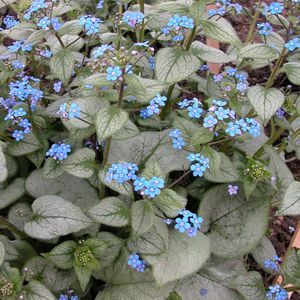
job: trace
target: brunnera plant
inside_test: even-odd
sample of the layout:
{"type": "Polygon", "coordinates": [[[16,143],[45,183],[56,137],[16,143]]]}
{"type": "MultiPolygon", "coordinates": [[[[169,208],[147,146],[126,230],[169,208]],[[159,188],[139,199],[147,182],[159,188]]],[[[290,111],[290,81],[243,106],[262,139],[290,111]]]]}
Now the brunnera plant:
{"type": "Polygon", "coordinates": [[[0,52],[1,115],[0,122],[0,207],[2,211],[0,219],[0,298],[5,300],[68,299],[126,300],[175,299],[241,300],[288,299],[286,285],[300,286],[300,253],[295,249],[290,249],[282,265],[266,233],[272,210],[279,216],[300,214],[299,200],[300,186],[284,162],[283,152],[294,152],[299,159],[300,66],[299,55],[299,6],[297,0],[264,4],[261,0],[251,9],[229,0],[216,1],[215,9],[206,9],[210,1],[201,0],[145,2],[101,0],[97,3],[93,1],[0,0],[2,26],[0,52]],[[248,269],[244,258],[252,255],[259,267],[272,276],[282,274],[283,284],[265,287],[260,273],[248,269]],[[239,36],[229,20],[232,14],[242,15],[249,24],[246,38],[239,36]],[[221,50],[205,45],[206,38],[221,42],[221,50]],[[264,69],[268,79],[252,80],[259,69],[264,69]],[[210,73],[209,62],[221,65],[219,74],[210,73]]]}

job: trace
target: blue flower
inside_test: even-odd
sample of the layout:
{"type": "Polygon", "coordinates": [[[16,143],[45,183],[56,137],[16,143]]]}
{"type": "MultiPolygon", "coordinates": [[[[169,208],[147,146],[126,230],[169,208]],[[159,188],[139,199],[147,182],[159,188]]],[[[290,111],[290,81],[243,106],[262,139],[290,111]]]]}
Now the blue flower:
{"type": "Polygon", "coordinates": [[[181,22],[181,18],[180,16],[176,14],[176,15],[173,16],[169,21],[167,25],[171,27],[178,27],[179,25],[180,20],[181,22]]]}
{"type": "Polygon", "coordinates": [[[181,109],[188,107],[193,101],[194,100],[188,99],[183,99],[182,101],[178,103],[178,105],[180,108],[181,109]]]}
{"type": "Polygon", "coordinates": [[[79,118],[80,116],[81,109],[76,103],[72,103],[70,106],[68,116],[68,118],[79,118]]]}
{"type": "Polygon", "coordinates": [[[152,71],[153,70],[155,69],[155,58],[152,56],[151,55],[148,59],[149,67],[152,71]]]}
{"type": "Polygon", "coordinates": [[[226,105],[227,103],[227,101],[217,100],[213,99],[213,103],[214,105],[221,106],[221,107],[226,105]]]}
{"type": "Polygon", "coordinates": [[[150,117],[148,113],[148,110],[146,109],[142,109],[140,112],[140,117],[144,119],[149,118],[150,117]]]}
{"type": "Polygon", "coordinates": [[[198,177],[196,176],[201,177],[204,175],[204,171],[207,169],[205,167],[198,163],[194,164],[192,164],[191,167],[190,167],[193,172],[193,176],[198,177]]]}
{"type": "Polygon", "coordinates": [[[59,18],[52,18],[51,21],[52,29],[53,27],[54,31],[58,31],[63,25],[64,24],[57,19],[59,18]]]}
{"type": "Polygon", "coordinates": [[[265,23],[258,23],[257,26],[259,30],[260,31],[258,31],[260,35],[268,36],[272,31],[273,33],[273,29],[271,25],[269,25],[271,24],[267,22],[265,23]]]}
{"type": "Polygon", "coordinates": [[[179,24],[182,27],[193,29],[194,25],[194,23],[193,19],[189,18],[186,16],[182,16],[180,21],[179,24]]]}
{"type": "Polygon", "coordinates": [[[137,25],[142,23],[145,17],[143,13],[140,12],[126,11],[123,16],[123,22],[126,23],[132,28],[136,27],[137,25]]]}
{"type": "Polygon", "coordinates": [[[111,51],[115,50],[114,49],[111,45],[103,45],[99,47],[94,51],[93,52],[93,58],[95,58],[95,59],[102,56],[105,53],[111,51]]]}
{"type": "Polygon", "coordinates": [[[175,229],[176,229],[181,233],[183,233],[187,231],[187,229],[191,227],[189,223],[188,224],[188,219],[185,217],[181,218],[176,218],[176,222],[175,229]]]}
{"type": "Polygon", "coordinates": [[[46,49],[44,50],[42,50],[39,54],[44,57],[49,58],[52,56],[52,52],[50,50],[46,49]]]}
{"type": "Polygon", "coordinates": [[[210,69],[208,65],[204,64],[199,67],[199,71],[208,71],[210,69]]]}
{"type": "Polygon", "coordinates": [[[200,295],[202,296],[206,296],[207,294],[207,289],[203,288],[201,288],[200,291],[200,295]]]}
{"type": "Polygon", "coordinates": [[[216,82],[221,82],[223,78],[223,75],[221,74],[216,74],[218,75],[213,75],[213,80],[216,82]]]}
{"type": "Polygon", "coordinates": [[[157,93],[155,98],[152,99],[155,103],[161,106],[165,106],[165,101],[166,103],[167,99],[165,96],[162,96],[158,93],[157,93]]]}
{"type": "Polygon", "coordinates": [[[51,22],[48,16],[45,17],[39,20],[39,23],[38,21],[37,26],[43,29],[49,29],[49,26],[51,22]]]}
{"type": "Polygon", "coordinates": [[[59,82],[56,82],[53,84],[53,88],[55,92],[59,93],[61,89],[62,85],[62,82],[61,81],[57,81],[59,82]]]}
{"type": "Polygon", "coordinates": [[[148,117],[152,116],[153,114],[157,114],[157,116],[160,112],[160,110],[159,106],[152,101],[151,101],[149,106],[147,106],[147,111],[148,117]]]}
{"type": "Polygon", "coordinates": [[[13,138],[17,141],[23,140],[24,136],[23,134],[25,133],[21,130],[15,130],[12,135],[13,138]]]}
{"type": "Polygon", "coordinates": [[[144,47],[148,48],[149,46],[149,41],[144,41],[146,42],[139,42],[132,44],[135,46],[140,47],[144,47]]]}
{"type": "Polygon", "coordinates": [[[109,67],[106,69],[107,73],[106,79],[110,81],[113,81],[118,79],[122,74],[122,72],[119,66],[115,67],[109,67]]]}
{"type": "Polygon", "coordinates": [[[227,75],[232,77],[233,76],[234,76],[237,71],[237,69],[235,68],[228,68],[226,71],[226,73],[227,75]]]}
{"type": "Polygon", "coordinates": [[[25,63],[24,65],[21,61],[17,60],[13,60],[15,61],[12,61],[12,65],[14,69],[23,69],[25,67],[25,63]]]}
{"type": "Polygon", "coordinates": [[[153,198],[161,193],[161,191],[160,189],[164,187],[164,180],[160,178],[156,177],[152,177],[149,181],[146,181],[144,193],[147,196],[151,198],[153,198]]]}
{"type": "Polygon", "coordinates": [[[15,53],[19,51],[27,52],[32,50],[32,44],[25,44],[25,42],[23,41],[14,41],[12,45],[8,46],[9,53],[10,52],[15,53]]]}
{"type": "Polygon", "coordinates": [[[264,10],[264,14],[268,12],[272,14],[273,15],[281,14],[284,8],[283,4],[278,2],[273,2],[268,6],[266,6],[264,10]]]}
{"type": "Polygon", "coordinates": [[[98,9],[102,9],[104,6],[104,0],[99,0],[99,1],[96,7],[98,9]]]}
{"type": "Polygon", "coordinates": [[[278,272],[279,270],[279,266],[277,262],[278,261],[276,261],[272,259],[268,259],[264,261],[264,264],[265,268],[272,270],[274,272],[278,272]]]}
{"type": "Polygon", "coordinates": [[[216,117],[217,115],[217,119],[222,121],[223,120],[229,118],[229,114],[228,116],[229,110],[227,109],[222,108],[224,107],[218,107],[218,108],[215,112],[216,117]]]}
{"type": "Polygon", "coordinates": [[[183,209],[184,210],[180,210],[178,213],[178,214],[184,216],[182,217],[188,218],[192,216],[193,216],[193,212],[192,214],[189,210],[183,209]]]}
{"type": "Polygon", "coordinates": [[[238,84],[237,82],[236,88],[237,90],[243,93],[248,87],[248,83],[246,82],[239,82],[238,84]]]}
{"type": "Polygon", "coordinates": [[[191,221],[192,225],[195,229],[200,229],[201,227],[202,222],[203,224],[203,218],[199,216],[198,216],[195,214],[194,213],[190,219],[190,223],[191,221]]]}
{"type": "Polygon", "coordinates": [[[285,289],[281,288],[281,286],[277,284],[273,285],[275,286],[271,286],[270,285],[269,290],[266,295],[268,299],[280,300],[287,300],[288,298],[288,293],[285,289]]]}
{"type": "Polygon", "coordinates": [[[285,112],[282,108],[278,108],[280,109],[277,109],[276,113],[275,113],[278,118],[283,118],[285,113],[285,112]]]}
{"type": "Polygon", "coordinates": [[[202,114],[203,110],[200,106],[199,108],[199,104],[200,103],[196,102],[195,101],[193,105],[188,107],[187,109],[188,113],[188,116],[192,118],[200,118],[201,114],[202,114]]]}
{"type": "Polygon", "coordinates": [[[34,0],[28,10],[27,9],[24,15],[24,17],[26,20],[30,19],[32,13],[35,12],[36,12],[41,9],[49,7],[47,6],[49,5],[45,3],[45,0],[34,0]]]}
{"type": "Polygon", "coordinates": [[[182,140],[184,139],[180,137],[178,138],[174,138],[172,142],[173,144],[173,148],[176,149],[182,149],[185,145],[186,144],[184,140],[182,140]]]}
{"type": "Polygon", "coordinates": [[[172,38],[174,40],[172,41],[178,42],[182,41],[184,38],[184,36],[180,34],[178,35],[177,35],[172,38]]]}
{"type": "Polygon", "coordinates": [[[250,133],[253,137],[257,138],[256,137],[260,135],[260,125],[255,119],[251,118],[246,118],[246,122],[248,123],[248,129],[249,135],[250,133]]]}
{"type": "Polygon", "coordinates": [[[85,29],[87,35],[90,35],[98,33],[100,30],[100,24],[102,21],[98,18],[94,17],[90,15],[85,15],[81,17],[80,17],[79,21],[80,25],[84,25],[84,29],[85,29]]]}
{"type": "Polygon", "coordinates": [[[68,295],[64,294],[61,294],[58,299],[59,300],[69,300],[69,299],[68,295]]]}
{"type": "Polygon", "coordinates": [[[134,180],[137,178],[136,173],[138,169],[137,165],[132,163],[122,162],[124,163],[113,164],[109,169],[106,175],[106,179],[110,182],[113,180],[120,184],[121,184],[130,180],[134,180]]]}
{"type": "Polygon", "coordinates": [[[15,117],[19,117],[27,115],[26,114],[26,113],[23,108],[20,108],[16,109],[12,111],[12,115],[15,117]]]}
{"type": "Polygon", "coordinates": [[[147,181],[146,180],[143,176],[142,178],[137,177],[137,178],[134,182],[133,184],[135,192],[136,191],[143,190],[146,186],[147,181]]]}
{"type": "Polygon", "coordinates": [[[300,39],[298,38],[294,38],[285,44],[285,48],[286,48],[290,51],[292,51],[298,48],[300,48],[300,39]]]}
{"type": "Polygon", "coordinates": [[[65,144],[63,143],[61,144],[53,144],[50,149],[46,152],[46,156],[53,157],[53,159],[62,161],[63,160],[67,158],[69,152],[71,152],[71,147],[69,144],[65,144]]]}
{"type": "Polygon", "coordinates": [[[234,136],[242,134],[242,132],[238,124],[232,123],[234,122],[230,122],[226,125],[228,125],[225,131],[227,133],[232,137],[234,137],[234,136]]]}
{"type": "Polygon", "coordinates": [[[128,259],[128,265],[132,267],[134,269],[139,272],[144,272],[146,267],[146,265],[145,261],[141,259],[139,255],[135,253],[131,253],[128,259]]]}
{"type": "Polygon", "coordinates": [[[19,126],[24,128],[24,133],[27,134],[31,132],[31,123],[27,120],[29,119],[24,118],[26,119],[21,119],[18,124],[19,126]]]}
{"type": "Polygon", "coordinates": [[[193,227],[189,227],[186,231],[188,235],[188,236],[193,237],[197,235],[197,229],[193,227]]]}
{"type": "Polygon", "coordinates": [[[21,22],[17,20],[16,20],[14,16],[7,15],[3,20],[3,22],[5,25],[7,29],[11,28],[15,26],[21,22]]]}
{"type": "Polygon", "coordinates": [[[193,154],[195,153],[190,153],[187,157],[187,158],[190,162],[197,161],[198,161],[199,157],[200,159],[200,154],[199,153],[193,154]]]}
{"type": "Polygon", "coordinates": [[[169,136],[175,138],[177,138],[181,136],[182,134],[182,133],[179,129],[175,129],[171,131],[170,130],[169,136]]]}
{"type": "Polygon", "coordinates": [[[218,122],[216,118],[212,115],[209,115],[205,117],[204,120],[203,126],[206,128],[210,128],[214,127],[217,123],[218,122]]]}

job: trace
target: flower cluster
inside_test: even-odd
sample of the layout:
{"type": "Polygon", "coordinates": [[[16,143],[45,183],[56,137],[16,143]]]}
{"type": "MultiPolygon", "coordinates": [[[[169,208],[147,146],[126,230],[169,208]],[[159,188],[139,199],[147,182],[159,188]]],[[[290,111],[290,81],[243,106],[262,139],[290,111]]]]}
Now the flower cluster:
{"type": "Polygon", "coordinates": [[[9,94],[12,98],[16,100],[20,100],[22,102],[29,100],[30,101],[31,109],[35,110],[37,102],[41,100],[43,96],[43,92],[40,90],[32,86],[32,82],[38,83],[40,80],[31,76],[24,76],[21,81],[11,82],[9,84],[9,94]]]}
{"type": "Polygon", "coordinates": [[[73,290],[71,289],[69,289],[65,294],[61,294],[58,299],[59,300],[79,300],[79,297],[76,295],[75,295],[73,290]]]}
{"type": "Polygon", "coordinates": [[[90,35],[98,33],[100,30],[100,26],[101,20],[98,18],[94,17],[90,15],[85,15],[81,17],[80,17],[79,21],[80,25],[83,25],[85,30],[86,35],[90,35]]]}
{"type": "Polygon", "coordinates": [[[69,152],[71,152],[71,146],[68,144],[63,143],[59,144],[53,144],[50,149],[46,152],[46,157],[51,157],[55,160],[57,160],[61,161],[67,158],[69,152]]]}
{"type": "Polygon", "coordinates": [[[264,261],[264,266],[269,269],[275,272],[278,272],[279,270],[279,263],[283,260],[276,255],[272,258],[274,259],[268,259],[264,261]]]}
{"type": "Polygon", "coordinates": [[[12,53],[21,52],[28,52],[32,50],[32,44],[28,43],[26,45],[24,41],[14,41],[12,45],[8,46],[8,50],[12,53]]]}
{"type": "Polygon", "coordinates": [[[133,182],[134,188],[134,190],[139,192],[142,196],[146,196],[150,198],[154,198],[161,193],[161,189],[164,188],[165,183],[163,179],[157,177],[153,177],[149,180],[147,180],[143,177],[137,177],[135,181],[133,182]]]}
{"type": "Polygon", "coordinates": [[[156,98],[155,96],[150,102],[150,105],[145,109],[141,110],[140,115],[140,117],[144,118],[148,118],[156,114],[157,115],[159,115],[161,110],[160,111],[160,107],[165,106],[165,101],[166,103],[167,99],[165,96],[161,96],[160,94],[156,94],[156,98]]]}
{"type": "Polygon", "coordinates": [[[294,38],[292,39],[285,44],[285,48],[289,50],[290,51],[294,51],[295,49],[299,49],[300,47],[300,39],[298,38],[294,38]]]}
{"type": "Polygon", "coordinates": [[[228,134],[232,137],[243,134],[245,132],[247,132],[255,138],[260,135],[260,125],[255,119],[251,118],[246,118],[246,122],[244,119],[237,120],[234,122],[229,122],[225,131],[228,134]]]}
{"type": "Polygon", "coordinates": [[[14,16],[7,15],[3,20],[3,22],[5,25],[7,29],[11,28],[19,24],[21,22],[18,20],[16,20],[14,16]]]}
{"type": "Polygon", "coordinates": [[[190,167],[191,171],[193,172],[193,176],[197,177],[202,177],[207,168],[209,168],[209,158],[205,158],[204,156],[199,153],[194,154],[192,153],[187,156],[187,159],[192,163],[190,167]]]}
{"type": "Polygon", "coordinates": [[[7,114],[4,120],[10,120],[12,121],[12,125],[16,125],[20,127],[19,128],[13,131],[12,136],[16,141],[19,141],[24,139],[24,134],[27,134],[31,132],[31,124],[27,118],[22,118],[27,115],[26,110],[25,112],[23,108],[13,109],[9,109],[7,114]]]}
{"type": "Polygon", "coordinates": [[[110,182],[115,181],[120,184],[124,183],[130,180],[134,180],[137,178],[136,173],[138,169],[137,165],[132,163],[123,162],[121,163],[113,164],[109,169],[106,175],[106,179],[110,182]]]}
{"type": "Polygon", "coordinates": [[[185,232],[191,237],[192,237],[196,236],[198,229],[199,231],[203,222],[203,218],[193,213],[188,210],[181,210],[179,213],[179,217],[176,218],[175,221],[176,222],[175,229],[179,231],[181,233],[185,233],[185,232]]]}
{"type": "Polygon", "coordinates": [[[61,104],[59,109],[57,113],[59,115],[64,118],[69,118],[67,119],[76,118],[80,118],[81,108],[75,103],[71,103],[71,105],[69,107],[68,113],[66,110],[67,110],[67,105],[68,104],[64,103],[62,104],[61,104]]]}
{"type": "Polygon", "coordinates": [[[169,135],[172,139],[173,147],[175,149],[181,149],[185,146],[185,142],[183,138],[181,137],[182,133],[179,129],[173,129],[169,134],[169,135]]]}
{"type": "Polygon", "coordinates": [[[46,1],[44,0],[34,0],[28,10],[25,12],[24,17],[27,21],[28,20],[31,18],[32,13],[34,13],[40,10],[48,7],[48,4],[44,2],[46,1]]]}
{"type": "Polygon", "coordinates": [[[129,258],[128,259],[128,265],[133,269],[138,272],[144,272],[146,267],[146,262],[140,258],[140,255],[134,252],[135,253],[130,254],[129,258]]]}
{"type": "Polygon", "coordinates": [[[194,20],[185,16],[174,15],[169,21],[166,27],[161,28],[162,33],[166,35],[171,35],[173,40],[173,41],[178,42],[183,40],[185,36],[189,29],[193,29],[194,27],[194,20]]]}
{"type": "Polygon", "coordinates": [[[138,25],[142,23],[145,17],[143,13],[140,12],[126,11],[123,16],[123,17],[122,21],[128,25],[130,26],[128,27],[134,28],[138,26],[138,25]]]}
{"type": "Polygon", "coordinates": [[[179,108],[182,109],[186,109],[190,118],[194,118],[197,119],[201,117],[203,111],[202,104],[200,100],[196,98],[192,98],[194,99],[184,99],[180,102],[178,104],[179,108]]]}
{"type": "Polygon", "coordinates": [[[208,14],[210,17],[213,16],[217,15],[222,16],[228,11],[229,12],[233,10],[234,9],[237,14],[241,13],[243,9],[242,5],[235,3],[237,4],[231,3],[231,0],[220,0],[222,1],[217,0],[216,3],[216,9],[210,9],[208,10],[208,14]]]}
{"type": "Polygon", "coordinates": [[[93,52],[93,58],[96,59],[103,56],[104,54],[114,50],[114,48],[110,45],[105,45],[107,44],[103,45],[99,47],[94,51],[93,52]]]}
{"type": "Polygon", "coordinates": [[[273,285],[275,286],[271,286],[270,285],[269,290],[266,295],[268,299],[273,300],[287,300],[288,298],[288,293],[285,289],[281,288],[281,286],[277,284],[273,285]]]}
{"type": "Polygon", "coordinates": [[[242,71],[239,71],[235,68],[228,68],[225,73],[226,73],[226,75],[235,80],[235,89],[243,95],[249,85],[248,80],[247,82],[248,75],[247,73],[242,71]]]}
{"type": "Polygon", "coordinates": [[[63,23],[61,23],[58,19],[58,18],[50,18],[46,16],[46,17],[43,18],[39,20],[39,22],[37,24],[38,27],[44,29],[44,30],[48,30],[50,27],[51,26],[55,32],[56,31],[57,31],[62,27],[63,23]]]}
{"type": "Polygon", "coordinates": [[[257,24],[258,32],[260,35],[267,36],[272,32],[273,32],[273,28],[270,23],[266,22],[264,23],[259,23],[257,24]]]}

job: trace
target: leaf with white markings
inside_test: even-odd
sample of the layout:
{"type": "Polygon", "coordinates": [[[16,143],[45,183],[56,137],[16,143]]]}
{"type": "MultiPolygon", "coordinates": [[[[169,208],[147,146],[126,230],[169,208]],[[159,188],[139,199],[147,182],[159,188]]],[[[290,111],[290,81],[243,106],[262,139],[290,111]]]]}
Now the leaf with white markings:
{"type": "Polygon", "coordinates": [[[153,209],[151,205],[148,200],[143,200],[135,202],[134,202],[131,208],[131,223],[132,231],[134,235],[140,235],[148,231],[152,226],[154,222],[154,214],[153,209]]]}

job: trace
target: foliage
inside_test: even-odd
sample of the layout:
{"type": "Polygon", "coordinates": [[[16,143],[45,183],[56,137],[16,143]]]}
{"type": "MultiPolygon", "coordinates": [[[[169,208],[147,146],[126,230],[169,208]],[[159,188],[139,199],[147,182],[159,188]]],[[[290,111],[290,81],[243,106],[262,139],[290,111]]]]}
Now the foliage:
{"type": "Polygon", "coordinates": [[[229,0],[218,2],[216,8],[208,9],[206,0],[174,1],[80,1],[10,0],[1,2],[0,59],[0,207],[2,211],[0,222],[0,298],[5,300],[70,299],[124,300],[177,299],[242,300],[287,299],[287,291],[279,285],[265,287],[260,273],[247,270],[246,258],[250,253],[261,268],[273,275],[283,274],[284,284],[300,285],[300,262],[298,249],[290,249],[282,265],[267,234],[271,208],[275,208],[277,216],[300,215],[300,186],[284,161],[284,151],[294,152],[299,159],[300,107],[299,86],[299,5],[297,0],[265,4],[259,1],[255,7],[248,8],[229,0]],[[240,36],[229,22],[232,14],[248,18],[250,25],[246,39],[240,36]],[[222,42],[221,51],[205,44],[205,37],[222,42]],[[252,81],[257,71],[264,68],[269,78],[252,81]],[[221,64],[218,75],[210,71],[211,63],[221,64]]]}

